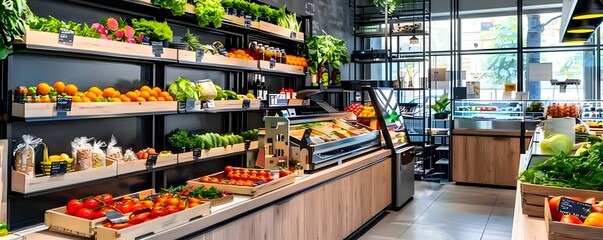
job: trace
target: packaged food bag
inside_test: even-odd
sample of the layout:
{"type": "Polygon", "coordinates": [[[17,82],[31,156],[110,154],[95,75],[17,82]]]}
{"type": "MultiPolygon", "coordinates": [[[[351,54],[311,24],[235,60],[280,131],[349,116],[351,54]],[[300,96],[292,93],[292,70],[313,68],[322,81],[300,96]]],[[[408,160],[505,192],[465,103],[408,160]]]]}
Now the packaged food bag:
{"type": "Polygon", "coordinates": [[[213,82],[209,79],[205,79],[203,80],[199,80],[195,82],[195,84],[199,90],[200,94],[200,98],[199,100],[203,101],[214,100],[217,96],[217,91],[213,82]]]}
{"type": "Polygon", "coordinates": [[[92,138],[83,137],[79,137],[74,139],[71,144],[74,158],[76,161],[76,171],[80,171],[85,170],[92,168],[92,153],[93,147],[90,143],[92,138]]]}
{"type": "Polygon", "coordinates": [[[31,176],[35,176],[35,152],[37,147],[44,143],[41,138],[38,138],[31,135],[22,135],[22,141],[18,144],[13,153],[14,159],[14,164],[15,170],[31,176]]]}
{"type": "Polygon", "coordinates": [[[92,147],[92,168],[97,168],[106,166],[106,155],[104,151],[101,148],[106,146],[106,143],[103,141],[95,141],[92,147]]]}
{"type": "Polygon", "coordinates": [[[130,149],[129,149],[125,151],[124,156],[124,162],[129,162],[138,160],[138,159],[135,153],[130,149]]]}
{"type": "Polygon", "coordinates": [[[111,140],[107,146],[106,154],[108,159],[112,161],[119,162],[123,162],[124,160],[124,156],[122,152],[122,148],[117,146],[116,138],[113,135],[111,139],[111,140]]]}

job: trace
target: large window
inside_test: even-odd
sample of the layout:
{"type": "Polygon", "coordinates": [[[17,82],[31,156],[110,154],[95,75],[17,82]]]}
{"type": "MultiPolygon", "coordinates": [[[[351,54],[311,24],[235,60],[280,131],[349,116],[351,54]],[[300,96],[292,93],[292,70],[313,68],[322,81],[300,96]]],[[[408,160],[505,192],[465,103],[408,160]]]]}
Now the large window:
{"type": "Polygon", "coordinates": [[[502,16],[500,17],[470,18],[463,18],[461,21],[461,49],[464,50],[489,49],[512,48],[517,48],[517,16],[502,16]]]}
{"type": "Polygon", "coordinates": [[[462,86],[469,87],[479,85],[481,99],[495,99],[504,92],[504,83],[517,83],[517,54],[513,53],[509,53],[505,54],[490,54],[468,55],[461,56],[462,61],[461,68],[462,86]]]}

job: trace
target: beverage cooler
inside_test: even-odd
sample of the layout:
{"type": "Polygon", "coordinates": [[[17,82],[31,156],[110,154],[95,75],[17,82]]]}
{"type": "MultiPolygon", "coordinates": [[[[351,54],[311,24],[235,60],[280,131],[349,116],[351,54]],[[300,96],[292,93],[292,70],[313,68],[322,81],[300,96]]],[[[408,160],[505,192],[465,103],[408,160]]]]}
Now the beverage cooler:
{"type": "Polygon", "coordinates": [[[394,209],[399,209],[412,199],[414,192],[414,167],[415,163],[414,156],[414,146],[410,144],[407,130],[400,112],[400,108],[398,98],[399,92],[391,88],[369,88],[368,90],[381,130],[387,148],[392,150],[392,167],[393,185],[392,194],[393,198],[392,203],[394,209]]]}

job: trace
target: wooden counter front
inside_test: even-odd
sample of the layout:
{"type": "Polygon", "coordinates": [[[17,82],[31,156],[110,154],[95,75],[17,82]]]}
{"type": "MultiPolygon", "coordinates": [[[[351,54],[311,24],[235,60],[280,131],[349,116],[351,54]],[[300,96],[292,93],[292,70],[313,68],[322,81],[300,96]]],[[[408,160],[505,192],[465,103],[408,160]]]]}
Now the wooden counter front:
{"type": "MultiPolygon", "coordinates": [[[[452,135],[452,174],[454,182],[507,186],[511,187],[516,185],[517,174],[519,167],[519,157],[521,153],[520,148],[521,135],[519,131],[479,130],[455,129],[452,135]]],[[[525,144],[527,150],[532,132],[526,132],[525,144]]]]}

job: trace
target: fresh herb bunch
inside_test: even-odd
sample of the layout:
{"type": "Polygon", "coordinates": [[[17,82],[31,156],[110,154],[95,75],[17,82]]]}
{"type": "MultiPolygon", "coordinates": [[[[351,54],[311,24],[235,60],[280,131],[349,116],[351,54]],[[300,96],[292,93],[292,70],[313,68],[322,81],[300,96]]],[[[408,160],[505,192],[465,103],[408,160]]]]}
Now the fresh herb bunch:
{"type": "Polygon", "coordinates": [[[298,31],[299,32],[301,28],[301,24],[297,19],[297,17],[295,13],[290,13],[292,14],[286,14],[282,17],[277,18],[277,25],[294,31],[298,31]]]}
{"type": "Polygon", "coordinates": [[[187,29],[187,33],[181,38],[181,42],[184,43],[186,43],[188,46],[188,50],[193,51],[194,51],[201,47],[202,44],[200,42],[199,37],[192,34],[189,29],[187,29]]]}
{"type": "Polygon", "coordinates": [[[170,146],[174,149],[190,148],[191,146],[191,142],[189,141],[190,137],[190,133],[186,131],[178,129],[175,129],[167,135],[167,141],[170,146]]]}
{"type": "Polygon", "coordinates": [[[132,26],[136,32],[144,33],[144,35],[150,39],[155,39],[163,41],[168,40],[171,44],[173,36],[173,33],[169,25],[165,22],[158,22],[153,20],[139,19],[132,19],[132,26]]]}
{"type": "Polygon", "coordinates": [[[27,22],[34,16],[27,4],[25,0],[3,0],[0,6],[0,59],[3,59],[7,57],[9,52],[12,48],[12,43],[15,38],[22,36],[25,34],[27,22]]]}
{"type": "Polygon", "coordinates": [[[217,199],[221,198],[225,195],[213,186],[208,189],[207,190],[204,186],[200,186],[200,187],[194,189],[189,192],[189,196],[192,197],[199,197],[205,199],[217,199]]]}
{"type": "Polygon", "coordinates": [[[33,16],[28,22],[29,28],[33,30],[46,32],[59,33],[61,28],[69,29],[74,31],[76,36],[90,37],[95,38],[99,38],[100,34],[93,28],[92,28],[87,24],[82,24],[70,21],[66,23],[50,15],[48,18],[37,16],[33,16]]]}
{"type": "Polygon", "coordinates": [[[208,26],[211,22],[216,28],[220,28],[224,19],[225,15],[225,10],[219,0],[194,0],[195,4],[195,14],[197,18],[199,26],[203,27],[208,26]]]}
{"type": "Polygon", "coordinates": [[[522,172],[519,177],[520,181],[527,183],[550,186],[581,189],[596,190],[600,191],[603,190],[603,142],[596,142],[589,148],[579,156],[569,156],[562,154],[557,155],[549,159],[539,163],[534,167],[522,172]]]}
{"type": "Polygon", "coordinates": [[[318,69],[323,65],[330,62],[334,68],[339,69],[341,65],[349,63],[349,56],[347,52],[347,45],[345,41],[333,37],[329,35],[315,35],[307,37],[306,38],[305,42],[298,45],[298,49],[301,55],[307,58],[309,71],[314,74],[318,73],[318,69]]]}
{"type": "Polygon", "coordinates": [[[187,0],[153,0],[153,4],[160,6],[162,8],[170,10],[174,16],[181,16],[185,14],[187,0]]]}

